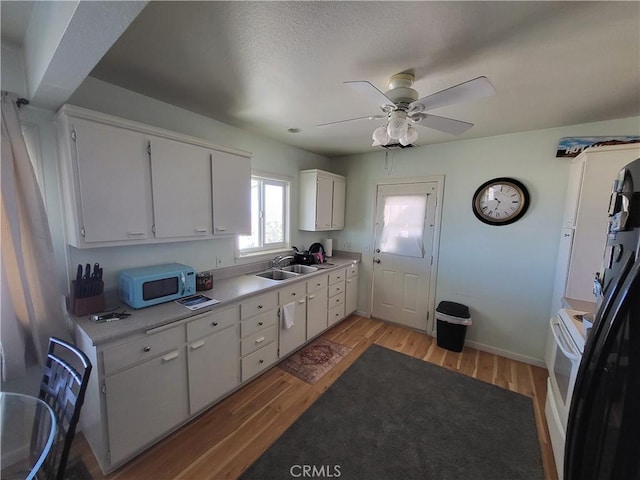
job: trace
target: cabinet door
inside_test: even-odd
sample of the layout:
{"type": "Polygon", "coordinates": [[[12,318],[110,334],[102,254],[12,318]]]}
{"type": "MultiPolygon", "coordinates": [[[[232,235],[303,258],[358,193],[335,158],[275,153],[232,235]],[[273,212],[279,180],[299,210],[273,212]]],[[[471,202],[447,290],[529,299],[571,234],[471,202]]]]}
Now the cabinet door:
{"type": "Polygon", "coordinates": [[[77,167],[80,210],[82,218],[78,222],[86,243],[95,242],[133,240],[143,240],[151,236],[151,226],[152,222],[150,172],[145,140],[141,134],[124,129],[73,118],[72,127],[75,132],[75,148],[71,149],[77,167]]]}
{"type": "Polygon", "coordinates": [[[567,286],[567,281],[572,249],[574,232],[574,228],[563,228],[561,234],[558,252],[556,269],[550,315],[557,315],[558,310],[562,307],[562,298],[565,297],[565,293],[567,286]]]}
{"type": "Polygon", "coordinates": [[[289,303],[287,308],[290,313],[293,309],[293,326],[287,329],[285,319],[285,306],[281,307],[279,335],[279,356],[282,358],[300,346],[306,341],[307,313],[306,297],[302,297],[289,303]]]}
{"type": "Polygon", "coordinates": [[[211,151],[201,147],[168,139],[152,137],[150,141],[155,237],[160,238],[208,236],[212,234],[211,151]]]}
{"type": "Polygon", "coordinates": [[[577,218],[577,212],[585,163],[584,159],[577,159],[579,160],[574,160],[570,167],[565,204],[564,219],[564,227],[575,227],[577,218]]]}
{"type": "Polygon", "coordinates": [[[121,372],[105,379],[107,420],[109,435],[109,448],[111,455],[111,463],[114,464],[130,457],[136,452],[188,418],[187,380],[184,347],[180,348],[121,372]]]}
{"type": "Polygon", "coordinates": [[[346,182],[338,180],[333,180],[333,185],[332,217],[332,229],[344,229],[345,211],[346,187],[346,182]]]}
{"type": "Polygon", "coordinates": [[[324,331],[328,328],[327,305],[327,288],[323,288],[307,295],[307,332],[306,339],[309,340],[324,331]]]}
{"type": "Polygon", "coordinates": [[[346,280],[345,308],[345,313],[348,315],[352,313],[357,310],[358,279],[358,275],[354,277],[351,277],[346,280]]]}
{"type": "Polygon", "coordinates": [[[316,208],[316,230],[330,230],[332,221],[333,186],[333,181],[329,178],[319,176],[317,177],[316,208]]]}
{"type": "Polygon", "coordinates": [[[251,234],[251,158],[219,151],[212,151],[213,163],[213,214],[214,234],[251,234]]]}
{"type": "Polygon", "coordinates": [[[224,330],[195,341],[188,345],[189,400],[191,415],[195,414],[230,391],[238,385],[240,364],[239,343],[235,325],[224,330]]]}

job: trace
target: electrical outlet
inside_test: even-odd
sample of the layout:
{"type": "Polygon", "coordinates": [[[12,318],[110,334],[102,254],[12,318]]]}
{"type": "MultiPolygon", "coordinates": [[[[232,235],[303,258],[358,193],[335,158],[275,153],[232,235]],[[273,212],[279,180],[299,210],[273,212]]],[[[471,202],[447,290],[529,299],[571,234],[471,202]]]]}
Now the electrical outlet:
{"type": "Polygon", "coordinates": [[[223,259],[220,257],[216,257],[216,265],[217,267],[221,267],[223,264],[223,259]]]}

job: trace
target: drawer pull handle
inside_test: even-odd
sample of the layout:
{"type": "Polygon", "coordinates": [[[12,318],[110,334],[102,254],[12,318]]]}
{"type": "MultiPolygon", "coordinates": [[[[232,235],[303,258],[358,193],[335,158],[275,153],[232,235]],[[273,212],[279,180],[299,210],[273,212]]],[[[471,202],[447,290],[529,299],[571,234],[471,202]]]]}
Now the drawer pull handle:
{"type": "Polygon", "coordinates": [[[304,304],[305,302],[304,298],[303,300],[299,300],[298,304],[299,303],[300,304],[304,304]]]}
{"type": "Polygon", "coordinates": [[[196,349],[200,348],[205,345],[205,341],[203,340],[197,342],[192,344],[190,347],[192,350],[196,350],[196,349]]]}
{"type": "Polygon", "coordinates": [[[263,304],[262,306],[261,304],[257,306],[258,309],[262,309],[263,308],[263,304]]]}
{"type": "Polygon", "coordinates": [[[218,322],[215,322],[215,321],[210,324],[215,327],[218,326],[218,322]]]}
{"type": "Polygon", "coordinates": [[[265,339],[264,335],[263,337],[260,337],[257,339],[255,341],[256,344],[262,343],[265,339]]]}
{"type": "Polygon", "coordinates": [[[259,326],[263,326],[264,324],[264,322],[260,321],[258,323],[259,326]]]}
{"type": "Polygon", "coordinates": [[[129,231],[131,232],[127,232],[127,236],[134,237],[141,237],[145,236],[145,232],[133,231],[129,231]]]}
{"type": "Polygon", "coordinates": [[[315,294],[313,295],[309,295],[309,297],[307,298],[311,299],[315,298],[315,294]]]}
{"type": "Polygon", "coordinates": [[[296,296],[296,293],[294,292],[292,292],[292,296],[296,296]]]}
{"type": "Polygon", "coordinates": [[[199,228],[195,228],[194,231],[195,233],[202,234],[207,233],[207,229],[199,228]]]}
{"type": "Polygon", "coordinates": [[[263,364],[264,362],[263,358],[262,360],[261,358],[259,361],[260,364],[263,364]]]}
{"type": "Polygon", "coordinates": [[[178,358],[178,351],[173,351],[175,352],[172,352],[163,357],[162,360],[164,362],[168,362],[177,358],[178,358]]]}
{"type": "Polygon", "coordinates": [[[149,352],[151,349],[151,347],[149,346],[145,346],[143,349],[144,352],[149,352]]]}

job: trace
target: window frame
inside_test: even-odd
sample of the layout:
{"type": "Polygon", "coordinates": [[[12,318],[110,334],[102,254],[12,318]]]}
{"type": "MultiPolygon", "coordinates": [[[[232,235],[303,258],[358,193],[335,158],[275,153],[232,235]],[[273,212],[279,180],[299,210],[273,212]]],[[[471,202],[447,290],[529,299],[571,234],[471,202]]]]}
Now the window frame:
{"type": "MultiPolygon", "coordinates": [[[[259,207],[260,208],[258,229],[259,247],[240,249],[240,237],[243,235],[238,235],[236,243],[237,255],[240,258],[278,252],[292,249],[291,248],[290,232],[291,228],[290,222],[291,210],[290,194],[292,182],[291,177],[256,170],[252,170],[251,177],[252,182],[256,180],[260,182],[259,207]],[[274,185],[284,187],[283,196],[283,242],[265,244],[265,224],[264,205],[265,185],[274,185]]],[[[253,210],[251,213],[253,221],[253,210]]]]}

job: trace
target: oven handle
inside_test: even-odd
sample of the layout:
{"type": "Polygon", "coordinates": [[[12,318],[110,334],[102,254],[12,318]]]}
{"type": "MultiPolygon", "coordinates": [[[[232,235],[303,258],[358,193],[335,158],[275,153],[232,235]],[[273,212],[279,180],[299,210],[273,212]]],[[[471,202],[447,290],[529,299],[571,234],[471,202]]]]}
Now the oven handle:
{"type": "Polygon", "coordinates": [[[574,361],[580,361],[580,356],[570,345],[561,329],[559,322],[554,318],[550,319],[552,333],[559,348],[562,352],[569,360],[574,361]]]}

